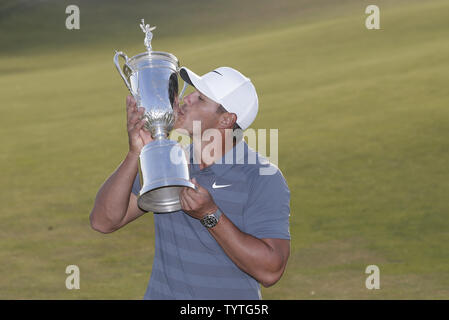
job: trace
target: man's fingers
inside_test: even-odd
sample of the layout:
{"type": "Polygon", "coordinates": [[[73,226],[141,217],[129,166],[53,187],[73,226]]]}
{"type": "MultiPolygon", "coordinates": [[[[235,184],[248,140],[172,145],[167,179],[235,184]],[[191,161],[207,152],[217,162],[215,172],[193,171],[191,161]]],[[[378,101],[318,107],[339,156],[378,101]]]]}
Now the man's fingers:
{"type": "Polygon", "coordinates": [[[186,200],[187,200],[189,204],[194,204],[196,202],[195,197],[195,195],[190,192],[194,191],[190,188],[186,187],[185,190],[184,196],[186,200]]]}
{"type": "Polygon", "coordinates": [[[143,116],[145,109],[143,107],[139,107],[141,108],[136,109],[130,113],[129,120],[130,121],[136,121],[134,120],[139,119],[143,118],[143,116]]]}
{"type": "Polygon", "coordinates": [[[187,211],[191,210],[191,208],[187,202],[185,198],[184,191],[185,193],[185,189],[182,189],[180,193],[180,198],[181,206],[183,210],[187,210],[187,211]]]}
{"type": "Polygon", "coordinates": [[[151,134],[151,133],[143,129],[145,121],[144,119],[140,127],[139,134],[141,138],[144,142],[145,145],[153,141],[151,134]]]}
{"type": "Polygon", "coordinates": [[[127,123],[127,127],[128,131],[130,131],[134,130],[136,126],[138,123],[138,119],[136,118],[131,118],[127,123]]]}
{"type": "Polygon", "coordinates": [[[195,199],[196,199],[196,198],[198,194],[198,189],[194,189],[189,187],[186,188],[186,193],[190,198],[195,199]]]}
{"type": "Polygon", "coordinates": [[[126,103],[128,119],[132,113],[133,112],[135,111],[136,107],[136,102],[134,98],[132,96],[128,95],[126,99],[126,103]]]}
{"type": "Polygon", "coordinates": [[[197,206],[196,203],[197,202],[188,192],[190,188],[184,188],[182,191],[182,198],[187,206],[191,209],[195,208],[197,206]]]}
{"type": "Polygon", "coordinates": [[[129,124],[133,125],[137,123],[138,122],[140,117],[139,118],[139,113],[137,112],[133,112],[130,117],[128,123],[129,121],[129,124]]]}
{"type": "Polygon", "coordinates": [[[191,209],[192,208],[188,207],[184,199],[181,198],[180,200],[181,204],[181,208],[186,211],[190,211],[191,209]]]}
{"type": "Polygon", "coordinates": [[[132,95],[128,95],[126,100],[127,104],[127,106],[131,107],[135,107],[136,105],[136,101],[132,95]]]}
{"type": "Polygon", "coordinates": [[[136,117],[135,113],[137,112],[135,111],[131,108],[128,108],[127,111],[127,124],[128,126],[132,125],[134,120],[135,120],[136,117]]]}
{"type": "Polygon", "coordinates": [[[192,178],[191,181],[195,186],[196,188],[194,189],[190,189],[194,192],[199,193],[204,193],[205,190],[207,193],[207,190],[200,185],[196,180],[195,178],[192,178]]]}
{"type": "Polygon", "coordinates": [[[139,122],[138,118],[135,123],[131,125],[130,126],[129,130],[131,134],[139,135],[140,130],[142,129],[145,123],[145,119],[140,120],[139,122]]]}
{"type": "Polygon", "coordinates": [[[142,107],[136,112],[132,112],[128,120],[128,130],[132,130],[142,119],[145,109],[142,107]]]}

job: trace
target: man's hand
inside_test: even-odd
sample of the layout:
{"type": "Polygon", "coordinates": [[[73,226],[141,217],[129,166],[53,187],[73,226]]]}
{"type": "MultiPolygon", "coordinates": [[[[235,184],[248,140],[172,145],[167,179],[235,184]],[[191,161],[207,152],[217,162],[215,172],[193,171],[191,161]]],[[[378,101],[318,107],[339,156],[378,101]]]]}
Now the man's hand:
{"type": "Polygon", "coordinates": [[[143,107],[137,108],[135,99],[131,96],[127,96],[126,102],[127,110],[127,128],[129,140],[129,151],[139,156],[142,148],[147,144],[153,140],[150,133],[143,129],[146,120],[142,118],[145,110],[143,107]]]}
{"type": "MultiPolygon", "coordinates": [[[[290,248],[290,241],[283,239],[274,239],[268,238],[260,239],[243,232],[223,213],[220,217],[220,222],[212,228],[207,229],[227,255],[239,268],[250,275],[266,287],[271,286],[279,280],[283,273],[289,256],[290,248]]],[[[180,194],[181,209],[194,218],[198,219],[202,219],[205,215],[213,213],[217,210],[217,206],[209,192],[198,184],[196,180],[192,178],[191,182],[195,184],[196,190],[187,187],[183,188],[180,194]]]]}
{"type": "Polygon", "coordinates": [[[204,188],[198,184],[195,178],[190,181],[196,186],[196,190],[188,187],[183,188],[180,193],[180,198],[181,206],[182,210],[194,218],[201,219],[208,214],[214,213],[218,208],[209,192],[204,188]]]}

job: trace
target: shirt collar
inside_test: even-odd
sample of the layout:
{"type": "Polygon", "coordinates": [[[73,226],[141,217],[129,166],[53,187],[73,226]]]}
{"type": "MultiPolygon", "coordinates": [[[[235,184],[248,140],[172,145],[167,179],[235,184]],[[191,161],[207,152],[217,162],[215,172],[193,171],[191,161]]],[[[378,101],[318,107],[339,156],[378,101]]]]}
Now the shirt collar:
{"type": "MultiPolygon", "coordinates": [[[[205,169],[210,168],[214,172],[216,176],[221,176],[236,164],[243,164],[246,157],[247,159],[248,151],[248,147],[247,143],[243,140],[241,140],[221,158],[221,162],[217,163],[214,163],[210,166],[205,169]]],[[[193,161],[194,154],[193,149],[193,144],[191,144],[189,149],[190,151],[190,161],[192,168],[194,172],[200,172],[199,164],[195,164],[193,161]]]]}

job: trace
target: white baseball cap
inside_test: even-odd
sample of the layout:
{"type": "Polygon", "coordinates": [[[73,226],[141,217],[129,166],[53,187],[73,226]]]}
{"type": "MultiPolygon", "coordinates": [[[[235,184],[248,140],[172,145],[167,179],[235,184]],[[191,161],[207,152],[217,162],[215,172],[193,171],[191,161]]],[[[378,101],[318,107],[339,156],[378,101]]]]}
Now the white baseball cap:
{"type": "Polygon", "coordinates": [[[199,76],[187,68],[183,66],[180,70],[180,75],[183,80],[194,87],[203,94],[212,100],[221,105],[229,112],[237,115],[237,123],[243,131],[247,129],[255,119],[258,111],[258,97],[255,88],[250,79],[246,77],[238,71],[229,67],[221,67],[203,75],[199,76]]]}

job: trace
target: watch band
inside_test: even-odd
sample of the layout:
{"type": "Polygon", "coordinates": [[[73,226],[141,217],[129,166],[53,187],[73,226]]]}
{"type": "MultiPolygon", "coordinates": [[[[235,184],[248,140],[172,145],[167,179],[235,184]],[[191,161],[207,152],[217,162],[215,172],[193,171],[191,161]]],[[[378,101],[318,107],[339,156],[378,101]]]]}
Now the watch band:
{"type": "Polygon", "coordinates": [[[216,212],[212,214],[216,217],[217,220],[217,222],[222,214],[221,210],[218,208],[217,208],[216,212]]]}

